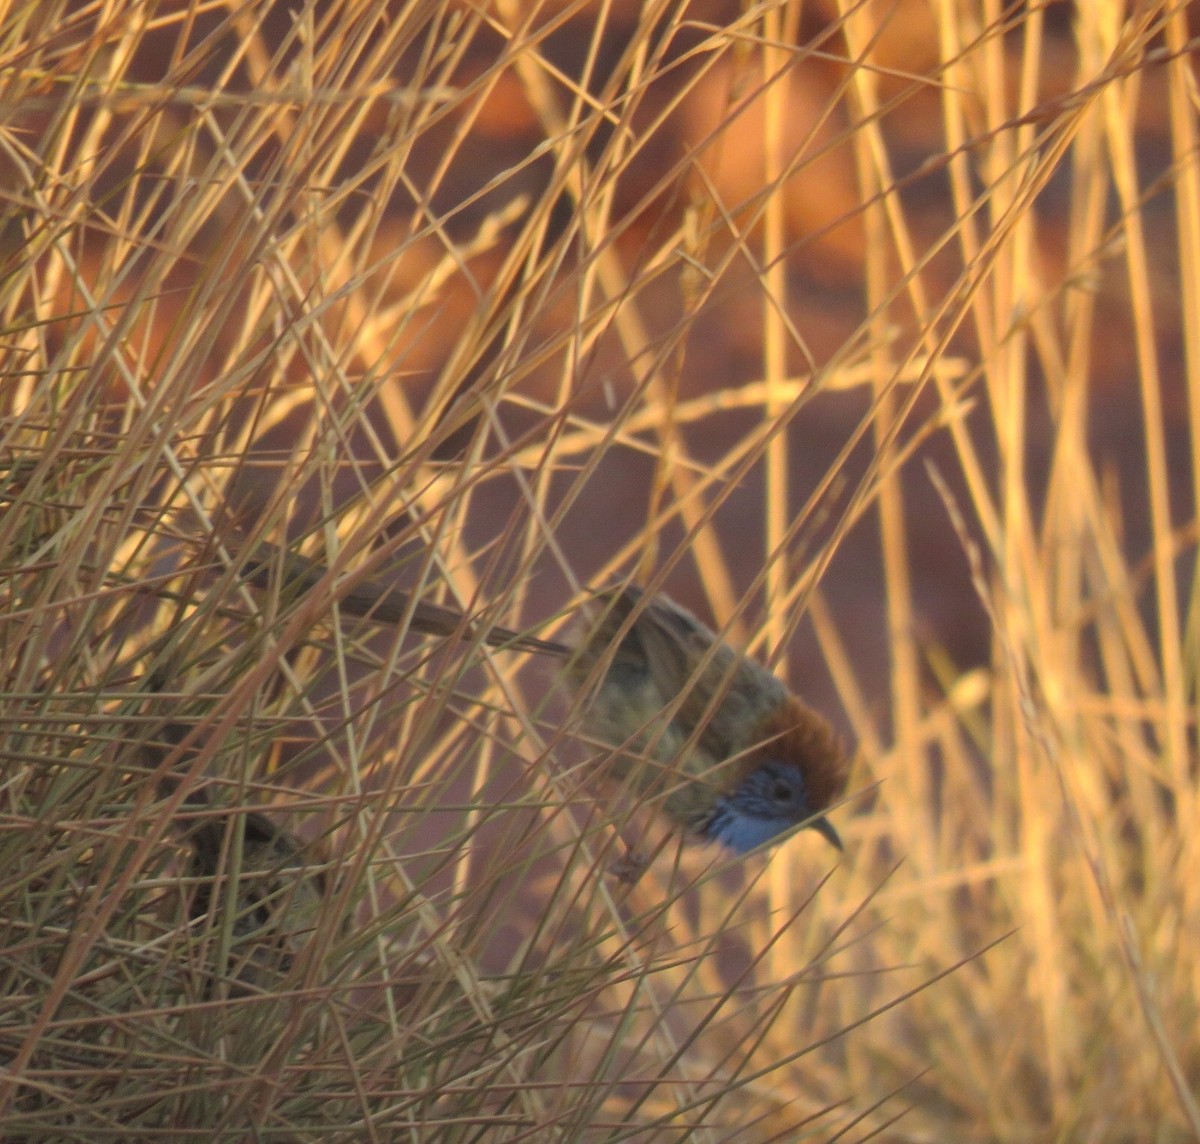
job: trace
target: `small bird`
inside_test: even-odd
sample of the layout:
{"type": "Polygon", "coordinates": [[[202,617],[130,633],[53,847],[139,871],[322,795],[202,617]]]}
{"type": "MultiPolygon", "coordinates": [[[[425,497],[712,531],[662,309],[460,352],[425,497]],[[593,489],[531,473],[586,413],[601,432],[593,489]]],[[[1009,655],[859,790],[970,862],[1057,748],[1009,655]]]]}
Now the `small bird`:
{"type": "Polygon", "coordinates": [[[827,722],[788,691],[772,673],[723,642],[692,615],[661,594],[646,598],[639,588],[628,586],[603,592],[585,608],[591,619],[579,629],[575,647],[564,669],[565,682],[579,697],[583,731],[618,751],[611,762],[613,776],[626,781],[638,797],[661,794],[664,814],[687,835],[722,844],[740,854],[770,842],[789,828],[805,823],[841,850],[840,837],[822,813],[842,794],[848,765],[827,722]]]}
{"type": "MultiPolygon", "coordinates": [[[[210,917],[215,929],[228,928],[231,945],[226,970],[231,981],[259,989],[289,970],[297,953],[320,926],[328,924],[323,906],[329,889],[322,846],[305,843],[260,812],[242,808],[224,809],[213,803],[209,785],[186,793],[176,822],[178,840],[190,853],[185,872],[191,882],[187,913],[193,921],[210,917]]],[[[187,740],[188,724],[168,716],[149,738],[134,736],[144,769],[157,772],[172,750],[187,740]]],[[[178,698],[162,695],[176,670],[174,666],[158,668],[147,677],[145,690],[163,703],[178,704],[178,698]]],[[[166,797],[178,787],[178,776],[167,772],[159,780],[160,793],[166,797]]]]}
{"type": "MultiPolygon", "coordinates": [[[[312,867],[315,860],[310,847],[258,811],[232,811],[206,816],[182,833],[193,850],[188,874],[196,880],[190,915],[197,920],[226,907],[225,894],[229,879],[237,878],[236,913],[232,920],[231,975],[246,985],[259,986],[288,971],[296,953],[323,922],[323,904],[328,888],[323,872],[312,867]],[[234,830],[241,830],[240,858],[234,870],[234,830]]],[[[205,797],[189,796],[190,805],[203,805],[205,797]]]]}
{"type": "MultiPolygon", "coordinates": [[[[579,697],[582,731],[616,750],[608,773],[627,782],[641,798],[660,794],[666,816],[688,836],[718,842],[741,854],[770,842],[794,825],[808,825],[841,850],[840,837],[823,813],[846,787],[847,762],[828,724],[762,666],[731,648],[688,612],[660,593],[647,599],[638,587],[602,590],[583,608],[588,620],[578,626],[570,644],[538,639],[495,626],[482,631],[481,638],[491,645],[564,659],[561,680],[579,697]]],[[[372,579],[339,597],[344,611],[380,622],[399,622],[409,615],[412,631],[445,637],[468,637],[477,631],[474,621],[451,609],[418,601],[414,611],[405,591],[372,579]]],[[[263,549],[242,567],[248,582],[266,585],[271,561],[282,563],[284,584],[301,590],[311,587],[327,570],[307,558],[263,549]]]]}

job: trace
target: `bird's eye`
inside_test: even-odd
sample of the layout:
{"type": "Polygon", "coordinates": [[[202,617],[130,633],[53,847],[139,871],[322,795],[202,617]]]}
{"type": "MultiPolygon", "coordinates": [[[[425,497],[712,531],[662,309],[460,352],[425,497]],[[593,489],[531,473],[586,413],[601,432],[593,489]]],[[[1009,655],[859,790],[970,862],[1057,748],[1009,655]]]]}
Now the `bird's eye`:
{"type": "Polygon", "coordinates": [[[792,790],[790,786],[782,782],[776,782],[773,789],[773,797],[776,802],[783,803],[790,802],[792,797],[792,790]]]}

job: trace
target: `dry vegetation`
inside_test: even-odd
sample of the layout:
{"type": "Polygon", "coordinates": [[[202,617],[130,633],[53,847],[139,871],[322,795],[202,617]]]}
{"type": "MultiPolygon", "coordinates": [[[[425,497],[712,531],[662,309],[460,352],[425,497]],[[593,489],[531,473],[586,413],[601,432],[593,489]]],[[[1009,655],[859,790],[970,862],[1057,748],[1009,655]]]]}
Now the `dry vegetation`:
{"type": "Polygon", "coordinates": [[[1200,410],[1200,116],[1186,5],[927,3],[546,3],[26,3],[0,22],[0,308],[0,1123],[4,1140],[523,1141],[1173,1141],[1200,1138],[1200,872],[1195,731],[1200,410]],[[525,654],[421,636],[343,606],[363,577],[389,577],[420,595],[525,631],[561,632],[586,587],[622,573],[668,589],[767,659],[835,720],[857,750],[840,862],[809,832],[746,862],[669,843],[633,887],[612,878],[629,809],[598,790],[550,672],[525,654]],[[306,553],[327,569],[299,591],[283,576],[247,587],[238,562],[263,542],[306,553]]]}

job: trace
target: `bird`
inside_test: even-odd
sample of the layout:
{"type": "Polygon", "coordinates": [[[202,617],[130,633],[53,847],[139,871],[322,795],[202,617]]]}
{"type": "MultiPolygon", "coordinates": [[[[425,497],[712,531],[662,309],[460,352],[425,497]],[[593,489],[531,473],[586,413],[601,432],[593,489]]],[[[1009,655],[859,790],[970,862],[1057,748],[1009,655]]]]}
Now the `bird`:
{"type": "MultiPolygon", "coordinates": [[[[237,890],[230,930],[232,939],[230,961],[232,977],[246,985],[259,986],[290,969],[296,953],[324,921],[323,903],[330,887],[309,846],[258,811],[230,810],[204,816],[182,833],[191,850],[188,874],[195,882],[189,910],[194,921],[224,912],[226,886],[236,878],[237,890]],[[235,831],[241,832],[240,857],[235,861],[235,831]]],[[[189,795],[188,805],[199,806],[207,799],[189,795]]]]}
{"type": "MultiPolygon", "coordinates": [[[[788,690],[772,672],[723,641],[693,615],[661,592],[648,596],[634,584],[596,590],[582,609],[585,617],[565,643],[528,636],[498,626],[483,629],[478,636],[489,645],[560,659],[559,682],[576,697],[582,733],[612,749],[607,773],[625,782],[640,798],[659,798],[668,820],[688,838],[719,843],[740,855],[765,845],[797,825],[813,829],[840,851],[842,840],[824,812],[842,796],[849,764],[827,721],[788,690]]],[[[339,598],[345,612],[385,623],[408,619],[411,630],[445,638],[465,638],[477,633],[476,621],[453,609],[418,601],[414,606],[407,593],[381,581],[366,580],[339,598]]],[[[264,560],[261,552],[242,569],[250,583],[266,584],[272,560],[283,568],[283,583],[301,590],[317,583],[327,570],[304,557],[274,551],[264,560]]]]}
{"type": "MultiPolygon", "coordinates": [[[[177,841],[189,852],[184,872],[189,886],[188,915],[193,922],[205,920],[216,930],[228,929],[230,944],[227,978],[237,987],[260,988],[290,970],[297,952],[320,927],[328,924],[324,906],[330,887],[324,871],[327,856],[319,844],[306,843],[260,811],[242,807],[222,807],[213,800],[211,783],[186,792],[175,821],[177,841]]],[[[134,735],[142,766],[149,772],[159,772],[172,751],[187,740],[189,727],[183,720],[169,716],[147,737],[134,735]]],[[[177,664],[157,668],[148,675],[143,690],[161,703],[178,707],[179,696],[165,694],[169,681],[178,674],[177,664]]],[[[178,790],[179,776],[169,771],[158,778],[159,793],[166,798],[178,790]]]]}
{"type": "Polygon", "coordinates": [[[610,771],[638,797],[659,798],[666,818],[688,838],[718,843],[739,855],[773,842],[791,828],[802,825],[813,829],[840,851],[841,837],[823,813],[841,796],[847,781],[847,761],[829,724],[762,665],[731,647],[683,607],[661,594],[647,596],[633,584],[600,591],[584,609],[587,619],[576,628],[572,650],[561,675],[576,698],[583,732],[614,750],[610,771]]]}

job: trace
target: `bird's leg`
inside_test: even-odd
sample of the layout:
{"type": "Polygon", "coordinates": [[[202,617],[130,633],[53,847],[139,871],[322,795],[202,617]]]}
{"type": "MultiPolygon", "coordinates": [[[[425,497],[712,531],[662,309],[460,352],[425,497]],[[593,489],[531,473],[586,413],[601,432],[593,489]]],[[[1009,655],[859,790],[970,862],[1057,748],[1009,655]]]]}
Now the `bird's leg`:
{"type": "MultiPolygon", "coordinates": [[[[609,872],[621,882],[630,886],[635,885],[653,862],[666,847],[676,833],[672,827],[663,832],[657,844],[648,849],[629,839],[619,827],[616,832],[617,843],[624,848],[624,854],[618,856],[609,868],[609,872]]],[[[644,836],[640,841],[645,842],[644,836]]]]}

